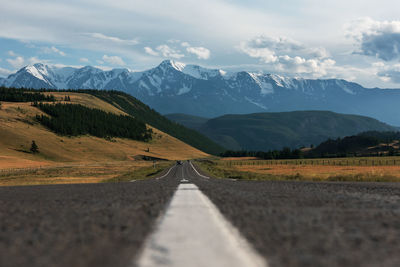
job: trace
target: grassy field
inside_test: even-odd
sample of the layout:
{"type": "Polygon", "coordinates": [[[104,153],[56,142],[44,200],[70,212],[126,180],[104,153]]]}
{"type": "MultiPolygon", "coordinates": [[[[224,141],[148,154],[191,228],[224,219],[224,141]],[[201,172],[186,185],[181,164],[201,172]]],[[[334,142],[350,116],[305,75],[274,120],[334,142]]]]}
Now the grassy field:
{"type": "Polygon", "coordinates": [[[377,157],[377,158],[319,159],[283,160],[255,160],[251,159],[209,160],[204,160],[196,162],[201,168],[210,174],[216,177],[236,179],[257,180],[287,180],[310,181],[358,181],[381,182],[396,182],[400,181],[400,158],[392,157],[377,157]]]}
{"type": "Polygon", "coordinates": [[[156,175],[163,170],[171,166],[175,162],[167,161],[156,162],[155,167],[152,162],[141,161],[131,162],[122,161],[118,162],[83,164],[61,164],[57,166],[22,168],[6,169],[0,170],[0,186],[32,185],[47,184],[62,184],[85,183],[114,182],[119,182],[150,178],[156,175]]]}
{"type": "MultiPolygon", "coordinates": [[[[147,143],[123,138],[115,138],[108,140],[87,135],[76,137],[60,136],[48,130],[39,124],[34,118],[36,114],[43,114],[40,110],[34,107],[29,103],[21,103],[3,102],[0,111],[0,185],[20,185],[66,183],[82,183],[99,182],[110,179],[125,180],[117,177],[147,167],[152,166],[152,162],[141,161],[139,158],[144,156],[169,160],[183,160],[195,158],[202,158],[209,155],[184,143],[177,139],[150,126],[154,130],[153,139],[147,143]],[[38,145],[40,153],[34,155],[29,151],[32,140],[38,145]]],[[[84,105],[89,107],[101,109],[118,114],[125,114],[115,107],[91,95],[85,94],[56,92],[52,93],[60,102],[67,94],[71,99],[71,103],[84,105]]]]}

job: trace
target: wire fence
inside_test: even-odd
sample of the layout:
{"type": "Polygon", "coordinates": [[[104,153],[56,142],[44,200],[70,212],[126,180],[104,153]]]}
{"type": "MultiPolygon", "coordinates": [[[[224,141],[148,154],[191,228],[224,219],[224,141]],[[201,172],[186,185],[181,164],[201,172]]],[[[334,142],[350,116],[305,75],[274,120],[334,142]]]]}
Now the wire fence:
{"type": "Polygon", "coordinates": [[[278,160],[242,160],[220,161],[216,164],[223,166],[238,166],[261,165],[316,165],[339,166],[400,166],[400,158],[394,157],[384,157],[380,158],[357,158],[335,159],[300,159],[278,160]]]}

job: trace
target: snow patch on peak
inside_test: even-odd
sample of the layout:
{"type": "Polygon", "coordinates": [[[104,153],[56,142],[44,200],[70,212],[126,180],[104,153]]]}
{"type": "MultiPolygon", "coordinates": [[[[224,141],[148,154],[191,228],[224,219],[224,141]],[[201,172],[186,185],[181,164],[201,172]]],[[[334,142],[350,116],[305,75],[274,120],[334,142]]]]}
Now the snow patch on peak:
{"type": "Polygon", "coordinates": [[[48,75],[48,70],[41,64],[36,64],[34,65],[29,65],[25,67],[25,70],[33,76],[37,78],[38,79],[45,81],[47,84],[47,80],[46,80],[43,75],[48,75]]]}
{"type": "Polygon", "coordinates": [[[220,69],[218,70],[221,76],[223,76],[227,75],[227,72],[223,70],[220,69]]]}
{"type": "Polygon", "coordinates": [[[184,84],[182,88],[180,88],[177,94],[177,95],[181,95],[187,93],[191,91],[191,88],[187,86],[184,84]]]}
{"type": "Polygon", "coordinates": [[[251,77],[259,86],[261,95],[273,94],[274,93],[274,89],[272,84],[269,82],[265,80],[265,75],[264,75],[261,73],[252,73],[248,72],[248,73],[251,77]]]}
{"type": "Polygon", "coordinates": [[[356,93],[354,91],[347,87],[345,83],[341,80],[337,80],[335,81],[338,86],[342,88],[345,92],[351,94],[351,95],[355,95],[356,93]]]}
{"type": "Polygon", "coordinates": [[[186,64],[179,62],[173,61],[171,60],[170,62],[172,67],[179,71],[183,71],[185,69],[186,65],[186,64]]]}
{"type": "Polygon", "coordinates": [[[222,73],[227,73],[223,71],[216,69],[208,69],[195,65],[186,65],[182,70],[182,72],[188,75],[198,79],[209,80],[207,79],[212,78],[220,75],[222,76],[221,72],[222,73]]]}
{"type": "Polygon", "coordinates": [[[298,89],[298,84],[296,84],[300,81],[302,81],[302,79],[297,78],[293,78],[285,77],[280,75],[274,74],[268,74],[267,76],[275,82],[277,86],[289,89],[298,89]]]}
{"type": "Polygon", "coordinates": [[[284,77],[280,76],[281,75],[270,74],[269,76],[277,85],[281,87],[286,87],[282,84],[284,83],[284,77]]]}
{"type": "Polygon", "coordinates": [[[84,72],[99,73],[104,71],[102,70],[101,69],[90,66],[86,66],[77,70],[79,72],[84,72]]]}
{"type": "Polygon", "coordinates": [[[186,64],[179,62],[178,62],[171,60],[163,60],[159,66],[159,67],[163,68],[163,69],[167,67],[171,67],[176,70],[178,71],[182,71],[185,68],[186,64]]]}
{"type": "Polygon", "coordinates": [[[245,99],[249,102],[265,110],[268,110],[268,108],[262,104],[255,101],[246,96],[245,99]]]}
{"type": "Polygon", "coordinates": [[[201,67],[197,65],[187,65],[187,64],[171,60],[164,60],[159,66],[163,71],[168,68],[172,68],[178,71],[195,78],[198,79],[209,80],[207,79],[212,78],[218,76],[222,76],[226,75],[226,72],[222,70],[216,69],[209,69],[201,67]]]}

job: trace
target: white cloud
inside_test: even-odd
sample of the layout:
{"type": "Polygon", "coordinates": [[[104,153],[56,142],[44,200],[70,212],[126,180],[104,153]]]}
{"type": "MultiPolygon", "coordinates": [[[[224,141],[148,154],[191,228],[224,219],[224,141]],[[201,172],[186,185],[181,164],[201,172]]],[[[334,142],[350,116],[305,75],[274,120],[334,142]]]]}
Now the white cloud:
{"type": "Polygon", "coordinates": [[[400,84],[400,64],[387,65],[381,64],[374,64],[375,67],[377,67],[377,76],[383,81],[388,82],[392,82],[398,84],[400,84]]]}
{"type": "Polygon", "coordinates": [[[50,46],[52,47],[44,47],[43,46],[42,51],[47,54],[53,53],[57,54],[61,56],[66,56],[66,53],[60,50],[54,46],[50,46]]]}
{"type": "Polygon", "coordinates": [[[188,47],[187,46],[186,51],[197,56],[198,59],[208,59],[210,56],[210,50],[206,48],[202,47],[188,47]]]}
{"type": "Polygon", "coordinates": [[[121,57],[117,56],[112,56],[104,55],[102,58],[103,61],[113,65],[121,66],[125,66],[126,65],[124,61],[123,61],[121,57]]]}
{"type": "Polygon", "coordinates": [[[117,38],[119,37],[110,36],[100,33],[87,33],[88,36],[98,40],[107,41],[119,44],[132,45],[136,45],[140,42],[136,39],[130,39],[132,40],[117,38]]]}
{"type": "Polygon", "coordinates": [[[8,55],[13,57],[17,57],[19,55],[15,54],[15,52],[11,50],[9,52],[8,50],[8,55]]]}
{"type": "Polygon", "coordinates": [[[79,59],[80,62],[87,63],[90,61],[88,60],[90,59],[86,58],[83,57],[79,59]]]}
{"type": "Polygon", "coordinates": [[[12,58],[7,59],[7,61],[12,67],[17,68],[22,68],[20,67],[24,66],[24,62],[25,62],[24,58],[20,56],[15,57],[17,58],[10,59],[12,58]]]}
{"type": "Polygon", "coordinates": [[[301,55],[305,57],[312,58],[325,58],[329,57],[329,54],[325,48],[321,47],[308,47],[299,42],[285,37],[281,37],[275,38],[264,35],[258,36],[247,41],[242,41],[238,48],[243,52],[247,54],[252,57],[259,58],[263,58],[266,63],[273,62],[277,60],[276,55],[285,55],[294,56],[301,55]]]}
{"type": "Polygon", "coordinates": [[[0,69],[0,76],[5,77],[13,73],[14,72],[7,69],[1,68],[0,69]]]}
{"type": "MultiPolygon", "coordinates": [[[[201,1],[191,0],[170,0],[167,5],[165,0],[144,1],[140,0],[131,1],[127,0],[88,0],[72,1],[26,0],[10,1],[0,0],[7,4],[2,4],[2,16],[0,28],[0,37],[24,41],[28,43],[43,44],[65,49],[69,55],[76,51],[92,53],[88,58],[111,53],[124,56],[124,61],[135,62],[131,67],[142,69],[154,66],[161,56],[161,52],[156,49],[154,44],[167,44],[174,49],[174,45],[179,46],[178,55],[190,55],[183,46],[175,40],[185,40],[194,44],[198,39],[202,42],[199,46],[204,46],[213,53],[209,64],[215,66],[246,64],[253,64],[252,56],[263,62],[279,61],[280,56],[298,57],[308,60],[318,58],[333,58],[339,65],[348,64],[356,68],[370,67],[370,60],[360,56],[341,56],[347,51],[352,49],[353,40],[344,38],[341,27],[343,23],[357,17],[368,15],[378,20],[398,20],[399,0],[364,1],[318,1],[314,0],[294,1],[276,1],[272,6],[268,1],[252,0],[247,1],[205,0],[201,1]],[[278,47],[246,47],[248,56],[235,54],[235,46],[242,41],[263,34],[274,36],[288,36],[314,47],[324,46],[332,53],[332,57],[321,49],[308,52],[304,51],[296,53],[292,50],[286,53],[278,47]],[[150,46],[154,52],[159,53],[158,57],[150,57],[142,47],[150,46]],[[139,42],[147,42],[142,46],[133,46],[139,42]],[[170,38],[174,41],[167,43],[170,38]]],[[[379,49],[378,58],[393,58],[393,53],[385,54],[379,48],[365,46],[366,53],[376,56],[375,50],[379,49]]],[[[0,46],[4,52],[13,49],[20,53],[16,48],[10,48],[4,41],[0,46]]],[[[23,55],[27,58],[32,55],[24,51],[23,55]]],[[[285,49],[289,42],[284,40],[285,49]]],[[[366,25],[368,31],[372,26],[366,25]]],[[[371,81],[370,86],[376,85],[371,81]]],[[[375,36],[375,32],[368,35],[375,36]]],[[[298,42],[291,44],[296,46],[298,42]]]]}
{"type": "Polygon", "coordinates": [[[31,57],[27,59],[21,56],[17,56],[14,58],[10,58],[6,60],[13,68],[17,69],[21,68],[26,65],[31,64],[40,63],[44,63],[48,64],[50,62],[49,60],[41,59],[40,59],[36,57],[31,57]]]}
{"type": "Polygon", "coordinates": [[[258,59],[264,63],[273,63],[278,61],[278,57],[276,56],[275,52],[270,49],[266,47],[262,48],[256,48],[249,46],[246,42],[242,42],[238,47],[240,51],[244,53],[253,58],[257,58],[258,59]]]}
{"type": "Polygon", "coordinates": [[[155,51],[150,47],[144,47],[145,53],[146,53],[153,56],[158,56],[159,54],[159,53],[155,51]]]}
{"type": "Polygon", "coordinates": [[[159,56],[160,54],[164,57],[168,58],[172,58],[179,59],[185,57],[185,54],[175,47],[180,43],[181,46],[185,48],[187,53],[193,54],[199,59],[207,59],[209,58],[211,53],[210,50],[204,47],[193,47],[187,42],[182,42],[179,40],[175,40],[173,39],[166,42],[172,45],[168,45],[165,44],[157,46],[154,50],[150,47],[144,47],[144,49],[145,53],[154,56],[159,56]]]}
{"type": "Polygon", "coordinates": [[[166,41],[168,42],[166,43],[175,44],[182,42],[181,41],[177,39],[170,39],[166,41]]]}
{"type": "Polygon", "coordinates": [[[347,36],[355,39],[360,49],[354,53],[375,57],[387,61],[395,60],[400,58],[400,21],[377,21],[367,17],[368,18],[361,18],[353,21],[349,24],[346,25],[346,34],[347,36]]]}
{"type": "Polygon", "coordinates": [[[274,38],[266,36],[259,36],[247,41],[242,41],[237,48],[243,53],[253,58],[258,59],[261,63],[268,64],[275,71],[287,74],[299,74],[301,75],[306,74],[312,77],[322,77],[328,75],[328,70],[332,70],[336,63],[337,62],[329,57],[329,53],[323,47],[307,47],[299,42],[285,37],[274,38]]]}
{"type": "Polygon", "coordinates": [[[163,57],[169,58],[173,58],[178,59],[185,57],[184,56],[180,51],[172,48],[167,45],[160,45],[155,49],[161,53],[163,57]]]}
{"type": "Polygon", "coordinates": [[[322,47],[314,47],[310,48],[306,48],[303,50],[302,51],[307,55],[310,57],[323,59],[326,58],[330,57],[330,53],[324,48],[322,47]]]}
{"type": "Polygon", "coordinates": [[[279,56],[279,62],[277,65],[277,69],[281,71],[298,74],[311,74],[312,77],[320,77],[328,75],[328,70],[332,68],[336,63],[334,60],[330,59],[318,60],[320,59],[307,59],[297,56],[293,57],[287,56],[279,56]]]}
{"type": "Polygon", "coordinates": [[[104,71],[109,71],[113,69],[112,67],[106,66],[96,65],[93,67],[100,69],[104,71]]]}
{"type": "Polygon", "coordinates": [[[187,42],[182,42],[181,45],[183,47],[190,47],[190,44],[187,42]]]}

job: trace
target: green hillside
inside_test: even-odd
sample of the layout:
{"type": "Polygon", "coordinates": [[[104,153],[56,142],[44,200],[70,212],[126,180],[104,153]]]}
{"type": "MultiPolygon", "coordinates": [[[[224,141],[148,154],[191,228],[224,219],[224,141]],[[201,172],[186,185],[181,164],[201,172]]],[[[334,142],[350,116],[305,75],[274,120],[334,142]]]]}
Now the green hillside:
{"type": "MultiPolygon", "coordinates": [[[[200,126],[196,126],[199,131],[221,145],[231,150],[243,150],[266,151],[272,149],[281,149],[285,147],[297,148],[303,146],[317,145],[329,138],[335,138],[358,134],[358,133],[368,131],[396,131],[396,128],[369,117],[354,115],[348,115],[325,111],[297,111],[293,112],[267,113],[258,113],[243,115],[227,115],[208,120],[200,126]]],[[[187,126],[194,125],[186,123],[192,116],[181,116],[174,117],[169,115],[169,118],[174,120],[187,126]]]]}
{"type": "Polygon", "coordinates": [[[119,91],[88,90],[79,90],[79,91],[91,94],[109,103],[131,115],[168,134],[198,149],[210,154],[219,154],[226,149],[219,145],[202,134],[194,130],[172,121],[168,119],[130,95],[119,91]]]}
{"type": "Polygon", "coordinates": [[[336,140],[330,139],[320,144],[315,148],[309,151],[309,156],[320,157],[353,156],[360,155],[365,156],[369,156],[380,153],[392,156],[394,155],[398,155],[399,149],[400,132],[384,132],[370,131],[368,132],[364,132],[357,135],[349,136],[342,138],[334,139],[336,140]]]}
{"type": "Polygon", "coordinates": [[[179,113],[173,113],[175,114],[171,114],[163,115],[166,117],[171,120],[179,123],[186,126],[186,127],[197,130],[201,128],[201,126],[207,122],[209,120],[206,118],[200,117],[198,116],[190,115],[179,113]]]}

